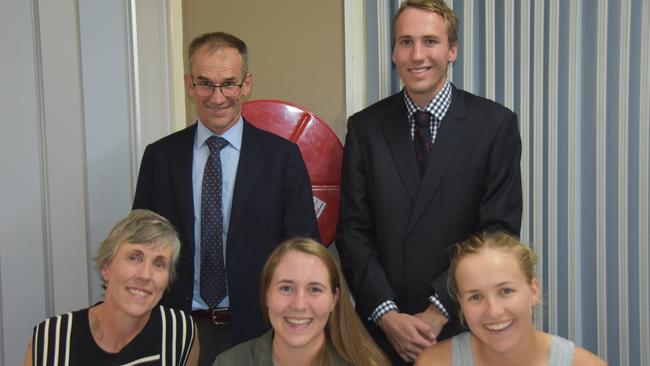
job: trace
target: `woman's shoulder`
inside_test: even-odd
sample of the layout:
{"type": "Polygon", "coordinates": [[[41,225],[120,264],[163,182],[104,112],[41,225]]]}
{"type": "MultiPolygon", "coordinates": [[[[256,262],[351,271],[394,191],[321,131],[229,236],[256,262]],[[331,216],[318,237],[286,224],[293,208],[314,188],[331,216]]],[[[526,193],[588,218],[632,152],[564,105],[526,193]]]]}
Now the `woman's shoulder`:
{"type": "Polygon", "coordinates": [[[239,344],[221,353],[214,361],[212,365],[214,366],[229,365],[258,365],[271,364],[272,360],[271,345],[273,337],[273,333],[271,329],[268,332],[261,336],[239,344]]]}
{"type": "Polygon", "coordinates": [[[70,343],[74,344],[80,339],[75,339],[75,334],[80,334],[85,337],[90,335],[90,331],[88,325],[88,308],[78,310],[60,314],[53,316],[42,321],[34,326],[32,338],[28,347],[28,354],[25,359],[25,364],[40,363],[47,364],[51,363],[50,357],[57,353],[62,357],[69,357],[70,348],[65,346],[70,343]],[[34,354],[36,357],[36,363],[32,358],[34,354]],[[74,329],[78,330],[75,332],[71,331],[74,329]]]}
{"type": "Polygon", "coordinates": [[[589,366],[593,365],[596,366],[607,365],[604,361],[597,356],[583,348],[576,346],[572,341],[559,336],[546,333],[542,333],[551,339],[552,346],[551,355],[552,358],[554,353],[558,357],[567,357],[563,359],[567,361],[572,359],[571,364],[574,366],[589,366]],[[571,350],[573,351],[571,356],[571,350]],[[567,356],[562,356],[563,354],[567,356]]]}
{"type": "Polygon", "coordinates": [[[452,339],[447,339],[436,344],[426,349],[421,353],[416,362],[414,366],[427,366],[436,365],[447,366],[451,365],[452,359],[452,339]]]}
{"type": "Polygon", "coordinates": [[[574,353],[573,362],[573,366],[601,366],[608,365],[604,361],[597,356],[583,348],[579,347],[576,347],[574,353]]]}
{"type": "Polygon", "coordinates": [[[70,326],[74,320],[81,319],[85,316],[87,320],[88,308],[84,308],[77,310],[59,314],[48,318],[41,321],[34,327],[36,332],[38,330],[44,331],[50,328],[55,329],[57,326],[58,328],[70,326]]]}
{"type": "Polygon", "coordinates": [[[159,312],[162,317],[167,318],[175,322],[180,322],[184,324],[188,324],[193,326],[194,321],[190,315],[184,311],[179,309],[170,308],[162,305],[158,305],[152,309],[152,313],[159,312]]]}
{"type": "Polygon", "coordinates": [[[329,341],[327,344],[327,350],[330,362],[330,365],[335,366],[354,366],[354,365],[345,360],[336,350],[329,341]]]}

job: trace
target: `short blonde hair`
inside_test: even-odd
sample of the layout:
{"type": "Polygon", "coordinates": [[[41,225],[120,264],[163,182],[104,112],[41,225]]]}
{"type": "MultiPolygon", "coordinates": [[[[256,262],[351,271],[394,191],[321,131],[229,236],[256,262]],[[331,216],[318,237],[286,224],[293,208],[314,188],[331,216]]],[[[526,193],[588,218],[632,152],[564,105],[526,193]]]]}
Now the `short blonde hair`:
{"type": "MultiPolygon", "coordinates": [[[[171,256],[171,264],[169,267],[169,278],[168,287],[176,277],[175,268],[180,252],[180,242],[177,232],[168,220],[161,216],[151,211],[142,209],[135,209],[124,218],[115,224],[106,238],[101,244],[97,252],[95,259],[97,269],[101,272],[102,268],[111,263],[119,249],[125,243],[151,245],[154,249],[171,247],[172,251],[171,256]]],[[[106,284],[102,278],[104,289],[106,284]]]]}
{"type": "Polygon", "coordinates": [[[492,231],[474,235],[462,242],[455,244],[452,250],[452,255],[450,268],[449,285],[450,294],[457,300],[459,292],[455,278],[456,271],[461,260],[467,256],[476,254],[485,249],[498,249],[513,254],[526,278],[528,284],[531,284],[534,277],[535,267],[538,261],[538,256],[531,248],[521,243],[518,238],[506,232],[500,231],[492,231]]]}
{"type": "MultiPolygon", "coordinates": [[[[448,279],[448,289],[451,297],[458,301],[460,300],[458,286],[455,277],[460,261],[470,255],[474,255],[486,249],[498,249],[512,254],[516,259],[525,277],[528,284],[531,285],[534,278],[535,267],[538,261],[538,255],[529,247],[520,242],[518,238],[504,231],[490,231],[480,234],[476,234],[471,236],[462,242],[455,244],[452,248],[452,255],[450,269],[448,279]]],[[[459,319],[461,324],[465,326],[465,320],[462,311],[459,311],[459,319]]]]}
{"type": "Polygon", "coordinates": [[[401,3],[401,5],[394,16],[392,22],[392,48],[394,49],[396,42],[396,27],[397,21],[402,12],[408,8],[415,8],[434,12],[441,16],[444,19],[447,26],[448,44],[450,47],[458,41],[458,30],[459,18],[452,9],[448,7],[444,0],[406,0],[401,3]]]}

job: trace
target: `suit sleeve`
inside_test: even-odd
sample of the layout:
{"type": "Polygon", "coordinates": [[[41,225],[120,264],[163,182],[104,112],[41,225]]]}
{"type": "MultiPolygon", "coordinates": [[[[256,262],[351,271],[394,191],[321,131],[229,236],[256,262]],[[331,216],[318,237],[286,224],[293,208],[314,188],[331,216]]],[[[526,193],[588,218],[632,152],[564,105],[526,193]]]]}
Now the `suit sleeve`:
{"type": "Polygon", "coordinates": [[[354,116],[349,119],[342,164],[340,214],[337,232],[337,248],[339,252],[343,271],[356,300],[356,306],[363,318],[368,318],[376,307],[388,299],[394,299],[395,295],[382,265],[379,260],[375,230],[376,222],[373,213],[367,173],[364,164],[358,133],[355,129],[354,116]]]}
{"type": "Polygon", "coordinates": [[[139,172],[134,200],[132,209],[151,209],[151,200],[153,185],[153,167],[151,145],[147,146],[143,155],[139,172]]]}
{"type": "Polygon", "coordinates": [[[291,147],[287,157],[285,168],[283,184],[283,237],[288,238],[296,236],[301,236],[310,237],[320,242],[320,236],[316,220],[310,179],[303,159],[300,151],[297,145],[291,143],[291,147]]]}
{"type": "Polygon", "coordinates": [[[516,114],[511,113],[502,124],[490,151],[487,175],[485,182],[485,191],[480,202],[478,231],[493,230],[503,230],[518,236],[520,232],[522,212],[522,193],[520,165],[521,161],[521,143],[516,114]]]}
{"type": "MultiPolygon", "coordinates": [[[[522,210],[522,194],[520,164],[521,154],[521,142],[516,114],[510,112],[498,126],[498,130],[491,145],[484,184],[484,193],[479,204],[478,223],[475,231],[480,232],[492,230],[502,230],[516,235],[520,234],[522,210]]],[[[449,272],[445,271],[430,284],[444,307],[449,311],[457,307],[447,288],[449,272]]]]}
{"type": "Polygon", "coordinates": [[[448,288],[448,270],[446,270],[435,279],[431,285],[433,289],[432,294],[435,294],[437,298],[441,303],[449,315],[452,320],[456,320],[458,317],[457,311],[458,307],[457,303],[451,295],[448,288]]]}

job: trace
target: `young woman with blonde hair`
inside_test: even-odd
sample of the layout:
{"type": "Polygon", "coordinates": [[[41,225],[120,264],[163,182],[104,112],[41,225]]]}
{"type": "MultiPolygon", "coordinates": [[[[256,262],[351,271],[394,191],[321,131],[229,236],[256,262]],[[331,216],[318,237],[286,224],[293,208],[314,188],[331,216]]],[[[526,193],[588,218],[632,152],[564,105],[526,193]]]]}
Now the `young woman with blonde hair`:
{"type": "Polygon", "coordinates": [[[284,242],[271,254],[263,268],[260,285],[261,306],[273,329],[262,336],[239,345],[218,356],[213,365],[358,365],[362,366],[389,365],[388,360],[368,334],[353,308],[348,291],[338,266],[326,248],[314,240],[306,238],[294,238],[284,242]]]}
{"type": "Polygon", "coordinates": [[[535,329],[533,322],[533,308],[540,302],[540,285],[534,274],[534,268],[537,262],[537,255],[515,237],[503,232],[492,232],[473,236],[455,246],[451,262],[449,281],[450,293],[459,301],[461,318],[471,331],[462,333],[425,350],[417,360],[416,365],[443,365],[462,366],[485,365],[542,365],[565,366],[604,365],[603,361],[583,348],[577,347],[570,341],[535,329]]]}

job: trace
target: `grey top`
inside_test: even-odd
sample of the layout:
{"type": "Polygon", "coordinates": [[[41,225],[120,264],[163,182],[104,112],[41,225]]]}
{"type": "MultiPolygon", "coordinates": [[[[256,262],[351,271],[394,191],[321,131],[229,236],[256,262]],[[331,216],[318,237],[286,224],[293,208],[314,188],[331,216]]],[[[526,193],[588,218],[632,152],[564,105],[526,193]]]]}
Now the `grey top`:
{"type": "MultiPolygon", "coordinates": [[[[474,366],[473,354],[471,342],[471,332],[466,332],[455,336],[452,339],[452,366],[474,366]]],[[[570,341],[555,335],[551,335],[551,344],[549,358],[549,365],[556,366],[571,366],[573,361],[574,348],[574,344],[570,341]]]]}
{"type": "MultiPolygon", "coordinates": [[[[273,366],[272,350],[273,330],[269,330],[268,332],[261,336],[240,344],[220,354],[213,363],[212,366],[227,366],[231,365],[244,366],[248,365],[273,366]]],[[[333,348],[328,343],[327,350],[330,361],[330,365],[335,366],[350,366],[350,364],[344,361],[333,348]]]]}

